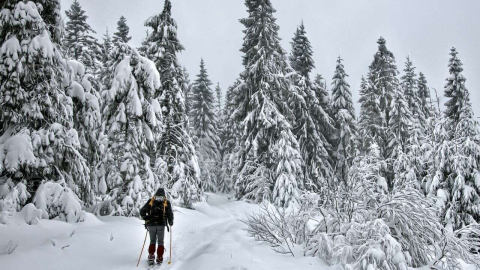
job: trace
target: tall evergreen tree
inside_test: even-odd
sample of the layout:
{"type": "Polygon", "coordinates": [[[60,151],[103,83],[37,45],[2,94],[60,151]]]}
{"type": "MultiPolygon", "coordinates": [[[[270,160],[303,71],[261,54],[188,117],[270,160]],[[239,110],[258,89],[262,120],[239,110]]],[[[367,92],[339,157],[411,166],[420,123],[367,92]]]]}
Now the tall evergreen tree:
{"type": "Polygon", "coordinates": [[[286,99],[290,93],[292,87],[290,81],[284,77],[287,75],[285,53],[280,46],[278,32],[279,28],[273,15],[275,11],[270,0],[249,0],[245,2],[249,17],[241,20],[246,29],[242,48],[245,71],[241,73],[242,83],[236,88],[235,97],[237,108],[233,117],[237,123],[241,123],[243,131],[239,140],[239,154],[240,162],[236,169],[239,173],[235,186],[238,198],[247,198],[259,201],[263,199],[269,199],[280,206],[287,207],[297,203],[297,188],[301,188],[301,160],[298,143],[292,132],[292,128],[288,120],[293,118],[293,113],[285,104],[286,99]]]}
{"type": "Polygon", "coordinates": [[[162,117],[159,99],[156,95],[160,86],[160,75],[153,62],[141,56],[137,52],[130,49],[123,59],[115,68],[115,75],[111,89],[105,91],[106,103],[105,113],[107,133],[109,138],[109,147],[107,157],[106,175],[107,183],[112,199],[99,206],[98,212],[104,214],[110,214],[133,216],[139,216],[139,210],[146,198],[161,185],[160,181],[153,172],[156,157],[152,155],[149,147],[159,139],[162,131],[162,117]]]}
{"type": "Polygon", "coordinates": [[[218,118],[220,119],[221,118],[223,113],[222,108],[222,91],[218,82],[217,85],[215,89],[216,98],[215,103],[215,109],[217,117],[218,118]]]}
{"type": "Polygon", "coordinates": [[[62,20],[60,16],[60,1],[37,0],[28,2],[18,1],[7,1],[2,4],[2,15],[0,19],[0,82],[0,168],[0,211],[19,210],[25,204],[28,197],[33,196],[32,202],[42,211],[43,218],[56,218],[70,222],[83,221],[83,203],[90,206],[93,201],[88,165],[80,152],[81,148],[77,131],[73,126],[73,97],[84,95],[83,88],[68,94],[65,88],[69,85],[68,67],[60,52],[60,46],[62,30],[62,20]],[[27,192],[26,186],[32,184],[35,179],[42,182],[32,195],[27,192]]]}
{"type": "Polygon", "coordinates": [[[101,55],[101,49],[97,39],[91,35],[96,33],[87,22],[88,16],[87,16],[77,0],[75,0],[72,4],[69,10],[65,11],[69,22],[66,23],[65,34],[63,41],[64,48],[68,55],[74,59],[84,64],[90,72],[96,72],[99,67],[99,63],[101,55]]]}
{"type": "Polygon", "coordinates": [[[189,76],[189,74],[186,68],[186,67],[183,68],[183,72],[185,79],[185,86],[184,90],[185,102],[185,110],[187,115],[189,115],[192,107],[192,101],[193,87],[193,83],[191,83],[189,76]]]}
{"type": "Polygon", "coordinates": [[[424,74],[420,71],[419,76],[419,77],[417,81],[418,88],[417,92],[417,96],[419,100],[419,106],[421,111],[425,118],[426,119],[427,119],[432,116],[433,116],[430,90],[427,85],[427,81],[424,74]]]}
{"type": "Polygon", "coordinates": [[[479,123],[474,119],[468,91],[465,85],[466,78],[462,74],[463,68],[456,49],[452,47],[450,55],[449,69],[450,75],[446,80],[444,96],[450,99],[445,104],[446,108],[444,118],[435,131],[435,135],[437,143],[431,155],[434,160],[434,166],[427,185],[428,193],[437,197],[442,209],[442,221],[448,230],[455,230],[470,224],[475,224],[480,218],[480,174],[480,142],[479,123]]]}
{"type": "Polygon", "coordinates": [[[298,74],[308,79],[311,71],[315,68],[313,58],[312,59],[313,52],[312,47],[306,33],[304,25],[302,20],[301,25],[297,29],[291,43],[292,47],[292,51],[289,58],[291,66],[298,74]]]}
{"type": "Polygon", "coordinates": [[[362,76],[360,90],[360,97],[359,101],[361,104],[360,117],[359,115],[360,137],[361,137],[360,146],[361,152],[364,154],[368,153],[370,146],[374,143],[381,132],[381,120],[380,116],[381,112],[378,96],[374,90],[374,86],[370,85],[368,81],[362,76]]]}
{"type": "Polygon", "coordinates": [[[303,166],[304,176],[304,183],[308,189],[315,190],[326,188],[327,182],[333,174],[329,158],[329,152],[330,144],[326,137],[334,129],[333,125],[333,121],[327,111],[328,101],[328,96],[322,96],[326,90],[323,86],[311,81],[310,74],[314,67],[313,52],[304,27],[303,22],[297,29],[291,43],[292,47],[292,51],[289,58],[292,68],[297,72],[298,76],[292,78],[297,90],[290,93],[290,105],[294,111],[295,117],[293,131],[296,136],[300,146],[300,152],[304,160],[303,166]],[[321,102],[325,102],[323,107],[321,102]]]}
{"type": "Polygon", "coordinates": [[[202,169],[201,174],[202,178],[202,182],[206,191],[211,191],[215,192],[217,188],[218,167],[220,140],[217,127],[218,121],[215,110],[215,97],[211,87],[212,83],[209,78],[202,58],[200,65],[200,72],[197,76],[197,80],[193,83],[192,108],[190,113],[192,124],[193,135],[199,159],[199,163],[202,169]]]}
{"type": "Polygon", "coordinates": [[[182,67],[178,63],[176,54],[184,49],[177,37],[177,25],[175,21],[171,16],[171,4],[170,0],[166,0],[162,13],[154,16],[147,20],[145,25],[152,28],[152,32],[148,38],[150,45],[148,52],[160,72],[162,85],[161,93],[158,93],[163,114],[164,124],[164,129],[157,146],[159,157],[166,163],[167,169],[168,179],[166,187],[171,189],[173,196],[181,200],[186,207],[192,207],[192,203],[201,199],[203,195],[202,186],[200,182],[200,171],[194,146],[189,134],[188,133],[188,120],[185,110],[185,100],[184,96],[185,84],[185,76],[182,71],[182,67]]]}
{"type": "Polygon", "coordinates": [[[334,116],[337,131],[335,149],[335,157],[337,172],[337,176],[346,183],[348,174],[348,170],[352,165],[356,150],[356,146],[355,143],[357,135],[354,106],[353,103],[349,85],[346,81],[347,74],[345,73],[341,58],[339,55],[337,62],[336,69],[333,77],[332,86],[332,113],[334,116]]]}
{"type": "MultiPolygon", "coordinates": [[[[378,51],[374,56],[374,59],[372,63],[369,67],[368,82],[367,86],[371,89],[366,90],[372,94],[366,94],[372,98],[364,102],[377,102],[377,101],[373,101],[378,98],[378,105],[380,111],[376,112],[376,109],[371,108],[369,111],[373,114],[362,120],[366,121],[364,125],[371,128],[370,133],[371,131],[370,137],[375,139],[381,150],[382,154],[386,159],[388,155],[386,151],[387,143],[387,132],[391,116],[391,107],[390,105],[396,90],[399,86],[399,82],[397,77],[398,73],[393,53],[388,50],[386,46],[386,40],[381,36],[377,42],[379,46],[378,51]],[[379,118],[381,122],[377,122],[379,118]]],[[[373,107],[374,104],[365,104],[368,106],[373,107]]],[[[362,97],[361,102],[365,101],[362,97]]]]}
{"type": "Polygon", "coordinates": [[[403,93],[409,109],[410,117],[409,117],[412,122],[411,127],[412,130],[411,135],[415,137],[415,138],[419,138],[423,132],[423,125],[426,119],[424,114],[420,107],[421,103],[418,94],[418,82],[416,78],[415,69],[412,62],[408,56],[405,63],[404,76],[401,77],[401,88],[403,88],[403,93]]]}
{"type": "Polygon", "coordinates": [[[122,15],[119,19],[119,20],[117,23],[117,32],[114,33],[113,42],[118,43],[118,42],[127,43],[131,40],[131,37],[129,37],[129,28],[126,22],[127,22],[126,18],[123,16],[122,15]]]}

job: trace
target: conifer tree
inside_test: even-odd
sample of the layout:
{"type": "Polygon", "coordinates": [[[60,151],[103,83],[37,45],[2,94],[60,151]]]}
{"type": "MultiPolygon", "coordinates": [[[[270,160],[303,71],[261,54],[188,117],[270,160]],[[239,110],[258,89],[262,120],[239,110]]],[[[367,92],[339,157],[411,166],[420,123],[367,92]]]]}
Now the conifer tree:
{"type": "Polygon", "coordinates": [[[194,146],[189,134],[188,133],[188,120],[185,110],[185,100],[184,96],[185,86],[185,76],[182,71],[182,67],[178,63],[176,54],[184,49],[177,37],[177,25],[175,21],[171,16],[171,4],[170,0],[166,0],[162,13],[154,16],[147,20],[145,25],[152,28],[152,32],[148,38],[150,45],[148,52],[160,72],[162,85],[161,89],[161,93],[158,93],[164,121],[164,129],[161,137],[158,142],[157,148],[159,157],[166,163],[168,179],[166,185],[171,191],[172,196],[181,200],[184,206],[191,207],[193,202],[201,200],[203,196],[203,191],[200,179],[200,171],[194,146]]]}
{"type": "Polygon", "coordinates": [[[337,61],[336,70],[333,77],[332,86],[332,113],[336,122],[337,136],[336,135],[335,154],[337,175],[342,181],[347,182],[348,170],[352,165],[353,160],[355,156],[356,148],[355,142],[356,140],[357,134],[354,108],[349,84],[345,80],[348,75],[345,72],[340,55],[337,61]]]}
{"type": "Polygon", "coordinates": [[[381,112],[378,96],[374,90],[374,86],[370,85],[368,81],[362,76],[361,84],[360,89],[360,97],[359,102],[361,103],[361,107],[359,119],[360,133],[361,140],[360,145],[361,152],[364,154],[368,152],[372,143],[374,143],[381,132],[381,120],[380,116],[381,112]]]}
{"type": "Polygon", "coordinates": [[[103,36],[103,42],[101,48],[101,61],[102,63],[101,70],[99,75],[99,79],[105,89],[109,89],[111,85],[111,81],[113,76],[113,66],[109,65],[111,64],[110,54],[112,51],[113,47],[113,43],[109,34],[108,28],[107,27],[106,32],[103,36]]]}
{"type": "Polygon", "coordinates": [[[63,43],[65,50],[70,57],[84,64],[89,72],[96,72],[99,67],[99,63],[101,55],[101,51],[100,46],[96,38],[91,35],[96,33],[87,22],[88,16],[87,16],[77,0],[75,0],[72,4],[70,8],[66,13],[68,19],[65,30],[65,36],[63,40],[63,43]]]}
{"type": "Polygon", "coordinates": [[[450,99],[445,104],[446,108],[444,118],[435,130],[436,143],[432,155],[434,165],[427,184],[427,189],[430,195],[436,196],[442,211],[441,220],[449,231],[459,229],[467,225],[476,223],[480,217],[480,168],[480,153],[479,124],[474,118],[467,88],[465,86],[466,78],[462,75],[463,68],[456,49],[452,47],[450,55],[449,69],[450,75],[446,80],[444,96],[450,99]]]}
{"type": "Polygon", "coordinates": [[[222,92],[219,83],[217,83],[217,85],[215,89],[216,98],[215,102],[216,114],[218,119],[222,118],[222,112],[223,114],[222,107],[222,92]]]}
{"type": "Polygon", "coordinates": [[[69,81],[67,74],[68,66],[60,51],[60,46],[62,31],[62,20],[60,16],[60,1],[39,0],[26,2],[20,1],[8,1],[3,3],[0,19],[0,105],[0,172],[0,211],[19,210],[26,202],[27,198],[33,196],[32,201],[38,209],[42,209],[42,218],[56,218],[70,222],[82,221],[84,217],[82,205],[91,205],[93,198],[88,165],[80,152],[80,144],[77,131],[73,126],[73,105],[72,96],[83,95],[82,90],[72,94],[65,91],[69,81]],[[43,181],[33,194],[29,194],[26,188],[33,181],[43,181]]]}
{"type": "Polygon", "coordinates": [[[131,37],[129,37],[129,28],[126,22],[127,22],[126,18],[123,16],[122,15],[119,19],[119,20],[117,23],[117,32],[114,33],[113,42],[118,43],[118,42],[127,43],[131,40],[131,37]]]}
{"type": "Polygon", "coordinates": [[[200,72],[197,76],[197,79],[194,83],[193,88],[191,117],[193,136],[199,159],[199,164],[202,169],[201,173],[202,181],[205,190],[215,192],[217,188],[218,167],[220,140],[217,127],[218,121],[215,110],[215,97],[211,87],[212,83],[209,78],[202,58],[200,65],[200,72]]]}
{"type": "Polygon", "coordinates": [[[292,52],[289,58],[291,67],[300,75],[308,79],[312,69],[315,68],[313,58],[312,59],[313,52],[312,47],[308,38],[306,34],[305,28],[303,21],[297,29],[291,43],[292,47],[292,52]]]}
{"type": "Polygon", "coordinates": [[[184,90],[185,102],[185,111],[188,116],[192,107],[192,97],[191,97],[193,93],[193,83],[191,83],[189,76],[189,74],[185,66],[183,69],[184,79],[185,77],[185,86],[184,90]]]}
{"type": "Polygon", "coordinates": [[[233,186],[235,177],[234,175],[236,166],[235,160],[236,146],[236,140],[240,135],[238,123],[235,122],[233,117],[236,109],[236,102],[234,97],[237,87],[241,84],[241,80],[237,79],[233,85],[228,88],[225,98],[225,105],[223,109],[223,115],[224,115],[220,131],[222,157],[222,164],[219,179],[218,187],[220,192],[230,192],[233,186]]]}
{"type": "Polygon", "coordinates": [[[408,106],[412,123],[411,127],[412,129],[411,135],[415,137],[415,138],[419,138],[423,132],[423,128],[422,127],[426,120],[422,110],[420,108],[420,102],[418,94],[418,82],[416,78],[415,69],[412,62],[408,56],[405,65],[405,70],[404,68],[405,75],[401,77],[401,86],[403,89],[403,93],[408,106]]]}
{"type": "Polygon", "coordinates": [[[104,112],[107,132],[109,139],[109,147],[107,155],[106,173],[107,185],[111,195],[111,199],[98,207],[97,212],[101,214],[135,216],[139,216],[139,210],[146,198],[161,185],[160,179],[155,178],[152,167],[155,163],[149,147],[161,138],[162,118],[159,99],[156,95],[160,86],[160,75],[153,62],[141,56],[135,51],[129,49],[124,58],[115,68],[115,73],[111,89],[105,91],[106,105],[104,112]]]}
{"type": "Polygon", "coordinates": [[[389,124],[389,128],[387,132],[388,136],[388,144],[386,148],[387,154],[389,158],[393,161],[397,158],[399,154],[396,150],[400,149],[402,153],[407,151],[407,146],[409,139],[412,134],[411,130],[413,122],[412,118],[412,114],[409,109],[408,102],[406,99],[402,88],[397,88],[393,97],[391,104],[391,115],[389,124]]]}
{"type": "Polygon", "coordinates": [[[321,85],[319,85],[309,79],[311,71],[314,67],[313,52],[304,27],[303,22],[297,29],[291,43],[292,47],[292,51],[289,58],[292,68],[297,72],[298,76],[293,78],[296,89],[290,93],[290,105],[294,111],[295,119],[293,127],[293,131],[300,145],[300,152],[303,158],[304,183],[308,189],[313,190],[323,189],[327,184],[327,179],[330,179],[333,174],[333,170],[330,163],[329,154],[330,143],[326,137],[334,130],[333,121],[327,111],[328,101],[328,93],[322,93],[327,90],[321,85]]]}
{"type": "Polygon", "coordinates": [[[273,201],[279,206],[286,207],[297,203],[296,189],[301,187],[301,175],[299,147],[288,119],[293,118],[293,112],[284,104],[291,90],[291,82],[285,78],[287,65],[285,59],[285,54],[279,44],[278,27],[273,16],[274,10],[270,0],[246,1],[248,17],[240,21],[246,27],[243,46],[241,50],[244,54],[243,63],[246,70],[240,74],[243,81],[236,89],[235,97],[237,108],[233,117],[237,123],[242,123],[242,133],[239,142],[239,151],[236,155],[241,159],[236,169],[239,173],[235,186],[237,198],[245,198],[259,201],[266,199],[273,201]]]}
{"type": "Polygon", "coordinates": [[[432,116],[433,116],[431,103],[431,99],[430,90],[427,85],[427,81],[424,74],[420,71],[419,76],[419,77],[417,81],[418,88],[417,92],[417,96],[419,100],[419,106],[421,111],[425,118],[426,119],[427,119],[432,116]]]}
{"type": "MultiPolygon", "coordinates": [[[[379,46],[378,51],[374,56],[374,59],[372,63],[369,67],[368,82],[368,90],[370,99],[364,101],[366,102],[377,102],[377,101],[373,101],[378,98],[378,105],[380,111],[376,112],[376,109],[372,108],[368,111],[373,114],[364,119],[364,125],[371,128],[370,133],[371,131],[370,137],[375,138],[376,141],[381,150],[382,154],[386,159],[388,155],[386,151],[387,143],[387,132],[391,115],[391,102],[396,89],[399,87],[399,82],[397,78],[398,72],[397,68],[395,64],[395,59],[393,53],[388,50],[386,46],[386,40],[381,36],[377,42],[379,46]],[[381,122],[377,123],[379,118],[381,122]]],[[[375,107],[373,103],[365,106],[375,107]]],[[[363,104],[364,100],[361,97],[361,101],[363,104]]]]}

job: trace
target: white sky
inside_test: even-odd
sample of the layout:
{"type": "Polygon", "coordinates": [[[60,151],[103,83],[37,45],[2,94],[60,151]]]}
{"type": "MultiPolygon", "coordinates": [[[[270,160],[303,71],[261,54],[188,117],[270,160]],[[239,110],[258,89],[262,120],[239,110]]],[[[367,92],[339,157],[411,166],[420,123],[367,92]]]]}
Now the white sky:
{"type": "MultiPolygon", "coordinates": [[[[357,102],[361,76],[366,74],[377,48],[376,40],[382,35],[386,40],[388,49],[394,53],[399,71],[403,72],[405,58],[408,54],[418,70],[425,74],[430,87],[436,88],[441,96],[447,75],[450,47],[455,46],[464,65],[464,74],[476,117],[480,117],[480,0],[453,1],[447,0],[272,0],[284,49],[290,51],[290,42],[297,25],[303,20],[313,48],[316,67],[315,73],[322,73],[330,86],[338,55],[342,55],[354,101],[357,102]]],[[[247,16],[246,8],[243,0],[172,0],[172,16],[177,22],[179,39],[186,49],[179,57],[181,64],[187,67],[191,80],[195,79],[199,69],[200,57],[204,59],[212,82],[219,82],[223,90],[233,83],[242,69],[240,49],[243,41],[243,27],[238,20],[247,16]]],[[[107,26],[111,34],[116,30],[116,23],[121,15],[126,16],[132,38],[131,45],[139,46],[146,30],[143,24],[147,18],[162,11],[164,0],[78,0],[89,17],[88,22],[98,33],[99,40],[107,26]]],[[[62,10],[68,9],[74,0],[62,0],[62,10]]],[[[356,104],[357,114],[360,105],[356,104]]]]}

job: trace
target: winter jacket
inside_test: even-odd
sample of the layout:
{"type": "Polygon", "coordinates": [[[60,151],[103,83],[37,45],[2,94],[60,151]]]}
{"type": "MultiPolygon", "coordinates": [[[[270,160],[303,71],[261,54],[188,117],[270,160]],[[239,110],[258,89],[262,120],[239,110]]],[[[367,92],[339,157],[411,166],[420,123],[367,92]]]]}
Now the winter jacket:
{"type": "Polygon", "coordinates": [[[168,224],[172,227],[174,218],[172,209],[171,204],[166,198],[162,196],[158,196],[148,200],[146,204],[141,208],[140,213],[141,217],[146,221],[146,226],[166,226],[168,221],[168,224]]]}

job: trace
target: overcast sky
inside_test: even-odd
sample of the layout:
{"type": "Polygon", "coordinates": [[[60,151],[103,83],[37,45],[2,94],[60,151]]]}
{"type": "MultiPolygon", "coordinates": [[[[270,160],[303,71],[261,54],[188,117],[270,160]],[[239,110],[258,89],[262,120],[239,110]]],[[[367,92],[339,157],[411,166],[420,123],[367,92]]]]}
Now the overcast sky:
{"type": "MultiPolygon", "coordinates": [[[[336,0],[272,0],[284,50],[291,51],[290,41],[297,26],[303,20],[314,51],[315,72],[325,76],[329,85],[335,69],[335,61],[340,54],[343,59],[354,101],[357,102],[361,76],[366,74],[377,48],[376,42],[381,35],[387,40],[387,48],[394,53],[399,71],[403,74],[405,58],[409,55],[417,69],[425,74],[430,87],[436,88],[441,96],[447,75],[450,47],[455,46],[464,65],[464,75],[467,79],[466,85],[470,93],[476,117],[480,117],[480,0],[474,0],[336,0]]],[[[247,16],[246,8],[243,0],[172,0],[172,16],[177,21],[179,39],[186,49],[179,57],[181,64],[187,67],[193,81],[199,70],[200,58],[204,58],[211,82],[218,82],[224,91],[232,84],[242,70],[240,49],[243,41],[243,27],[238,20],[247,16]]],[[[163,7],[163,0],[78,0],[89,17],[88,22],[97,32],[99,39],[108,27],[110,33],[116,31],[116,23],[121,15],[126,16],[132,38],[131,45],[138,47],[145,36],[144,21],[149,17],[162,11],[163,7]]],[[[74,0],[62,0],[62,10],[68,9],[74,0]]],[[[355,106],[358,114],[359,105],[355,106]]]]}

